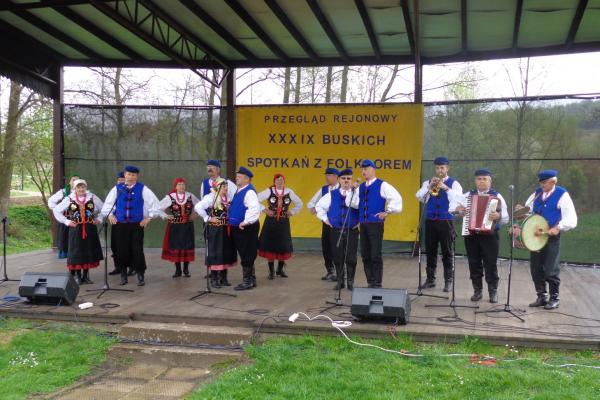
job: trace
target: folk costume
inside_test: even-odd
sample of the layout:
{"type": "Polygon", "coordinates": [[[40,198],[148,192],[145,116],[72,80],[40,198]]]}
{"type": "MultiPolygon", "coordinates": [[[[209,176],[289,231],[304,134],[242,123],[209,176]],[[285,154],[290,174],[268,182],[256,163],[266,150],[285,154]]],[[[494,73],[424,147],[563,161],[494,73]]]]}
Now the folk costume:
{"type": "MultiPolygon", "coordinates": [[[[200,191],[200,199],[203,199],[203,197],[210,193],[212,188],[216,186],[216,181],[220,179],[224,179],[219,176],[214,179],[209,177],[203,180],[201,184],[200,191]]],[[[232,198],[236,190],[236,186],[234,182],[227,179],[228,197],[232,198]]],[[[207,167],[212,166],[220,169],[222,164],[217,160],[207,160],[207,167]]]]}
{"type": "MultiPolygon", "coordinates": [[[[68,238],[69,232],[68,228],[63,224],[59,224],[57,228],[57,242],[58,258],[63,259],[67,258],[68,254],[68,238]]],[[[68,197],[72,190],[71,184],[67,183],[66,185],[51,196],[49,198],[47,202],[48,208],[52,211],[60,203],[67,197],[68,197]]],[[[74,174],[69,177],[69,182],[74,178],[79,178],[79,174],[74,174]]]]}

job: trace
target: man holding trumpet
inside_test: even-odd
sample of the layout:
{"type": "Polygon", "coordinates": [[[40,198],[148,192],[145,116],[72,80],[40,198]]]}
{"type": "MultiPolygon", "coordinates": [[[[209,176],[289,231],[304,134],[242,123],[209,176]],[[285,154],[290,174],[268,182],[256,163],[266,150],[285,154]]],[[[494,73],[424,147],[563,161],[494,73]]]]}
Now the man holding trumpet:
{"type": "MultiPolygon", "coordinates": [[[[528,306],[533,307],[544,307],[544,309],[554,309],[559,307],[560,265],[560,240],[561,232],[571,230],[577,226],[577,214],[572,200],[566,189],[557,185],[557,170],[544,170],[538,173],[539,187],[528,199],[525,204],[533,213],[542,216],[548,223],[549,228],[547,232],[538,231],[535,235],[549,235],[548,242],[539,252],[531,251],[530,256],[530,264],[531,274],[537,295],[537,299],[528,306]],[[547,282],[551,299],[548,300],[546,288],[547,282]]],[[[514,225],[514,235],[518,236],[521,232],[520,228],[514,225]]],[[[520,205],[515,206],[515,211],[524,207],[520,205]]]]}

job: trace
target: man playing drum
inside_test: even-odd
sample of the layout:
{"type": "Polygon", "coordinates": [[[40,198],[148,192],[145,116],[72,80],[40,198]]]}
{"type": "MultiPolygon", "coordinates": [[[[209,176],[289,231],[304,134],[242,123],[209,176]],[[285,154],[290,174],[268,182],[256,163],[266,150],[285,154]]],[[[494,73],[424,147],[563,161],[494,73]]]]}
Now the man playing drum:
{"type": "MultiPolygon", "coordinates": [[[[559,307],[560,263],[560,238],[561,232],[571,230],[577,226],[577,214],[572,200],[566,189],[557,185],[557,170],[544,170],[538,173],[539,187],[528,199],[525,205],[529,207],[534,214],[542,215],[548,223],[549,228],[547,232],[538,232],[539,236],[545,234],[549,236],[547,244],[538,252],[534,251],[530,252],[530,265],[531,273],[537,295],[537,299],[528,306],[533,307],[544,306],[544,309],[554,309],[559,307]],[[548,283],[550,295],[550,299],[547,298],[546,283],[548,283]]],[[[520,227],[514,226],[516,236],[520,234],[520,227]]],[[[517,204],[516,210],[523,208],[517,204]]]]}

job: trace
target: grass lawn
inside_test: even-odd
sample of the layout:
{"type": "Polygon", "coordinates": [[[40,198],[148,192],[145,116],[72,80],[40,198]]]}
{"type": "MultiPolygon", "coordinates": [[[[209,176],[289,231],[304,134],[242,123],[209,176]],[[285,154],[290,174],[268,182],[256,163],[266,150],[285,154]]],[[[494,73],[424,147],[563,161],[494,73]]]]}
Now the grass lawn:
{"type": "Polygon", "coordinates": [[[51,230],[51,225],[43,205],[28,205],[26,206],[11,206],[9,209],[9,220],[7,244],[7,254],[17,253],[50,248],[52,245],[51,230]]]}
{"type": "Polygon", "coordinates": [[[42,328],[36,327],[30,322],[0,317],[0,399],[6,400],[23,399],[34,393],[47,393],[72,384],[80,377],[90,373],[94,367],[100,365],[105,359],[108,348],[113,342],[111,339],[98,335],[98,331],[85,327],[78,327],[56,324],[47,324],[42,328]]]}
{"type": "Polygon", "coordinates": [[[600,399],[600,370],[580,367],[566,368],[546,367],[542,361],[554,364],[567,362],[600,366],[599,354],[590,351],[574,353],[547,351],[519,350],[506,347],[493,347],[473,338],[466,338],[460,345],[437,345],[415,344],[407,337],[367,342],[387,348],[425,354],[423,358],[410,358],[354,345],[341,338],[317,337],[308,336],[297,338],[279,338],[270,340],[259,346],[251,346],[246,350],[254,363],[229,370],[218,379],[194,393],[187,399],[395,399],[578,399],[600,399]],[[531,361],[500,361],[488,366],[471,362],[468,357],[443,357],[450,353],[474,353],[492,355],[501,359],[530,358],[531,361]]]}

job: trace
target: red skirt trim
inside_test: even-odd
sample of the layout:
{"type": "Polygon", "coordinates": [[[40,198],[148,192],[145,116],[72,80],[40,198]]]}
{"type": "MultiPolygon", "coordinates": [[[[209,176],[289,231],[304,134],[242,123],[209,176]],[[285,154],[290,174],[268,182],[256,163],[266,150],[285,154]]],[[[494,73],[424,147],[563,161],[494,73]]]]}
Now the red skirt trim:
{"type": "Polygon", "coordinates": [[[178,250],[164,249],[163,247],[161,258],[173,262],[193,262],[195,259],[195,250],[178,250]]]}
{"type": "Polygon", "coordinates": [[[273,261],[277,260],[280,261],[284,261],[289,259],[292,257],[292,253],[275,253],[259,250],[258,253],[259,256],[265,258],[269,261],[273,261]]]}
{"type": "Polygon", "coordinates": [[[235,262],[231,264],[213,265],[210,265],[209,268],[212,271],[222,271],[228,269],[237,265],[237,262],[235,262]]]}
{"type": "Polygon", "coordinates": [[[86,270],[98,267],[100,263],[99,262],[80,264],[67,264],[67,268],[70,270],[86,270]]]}

